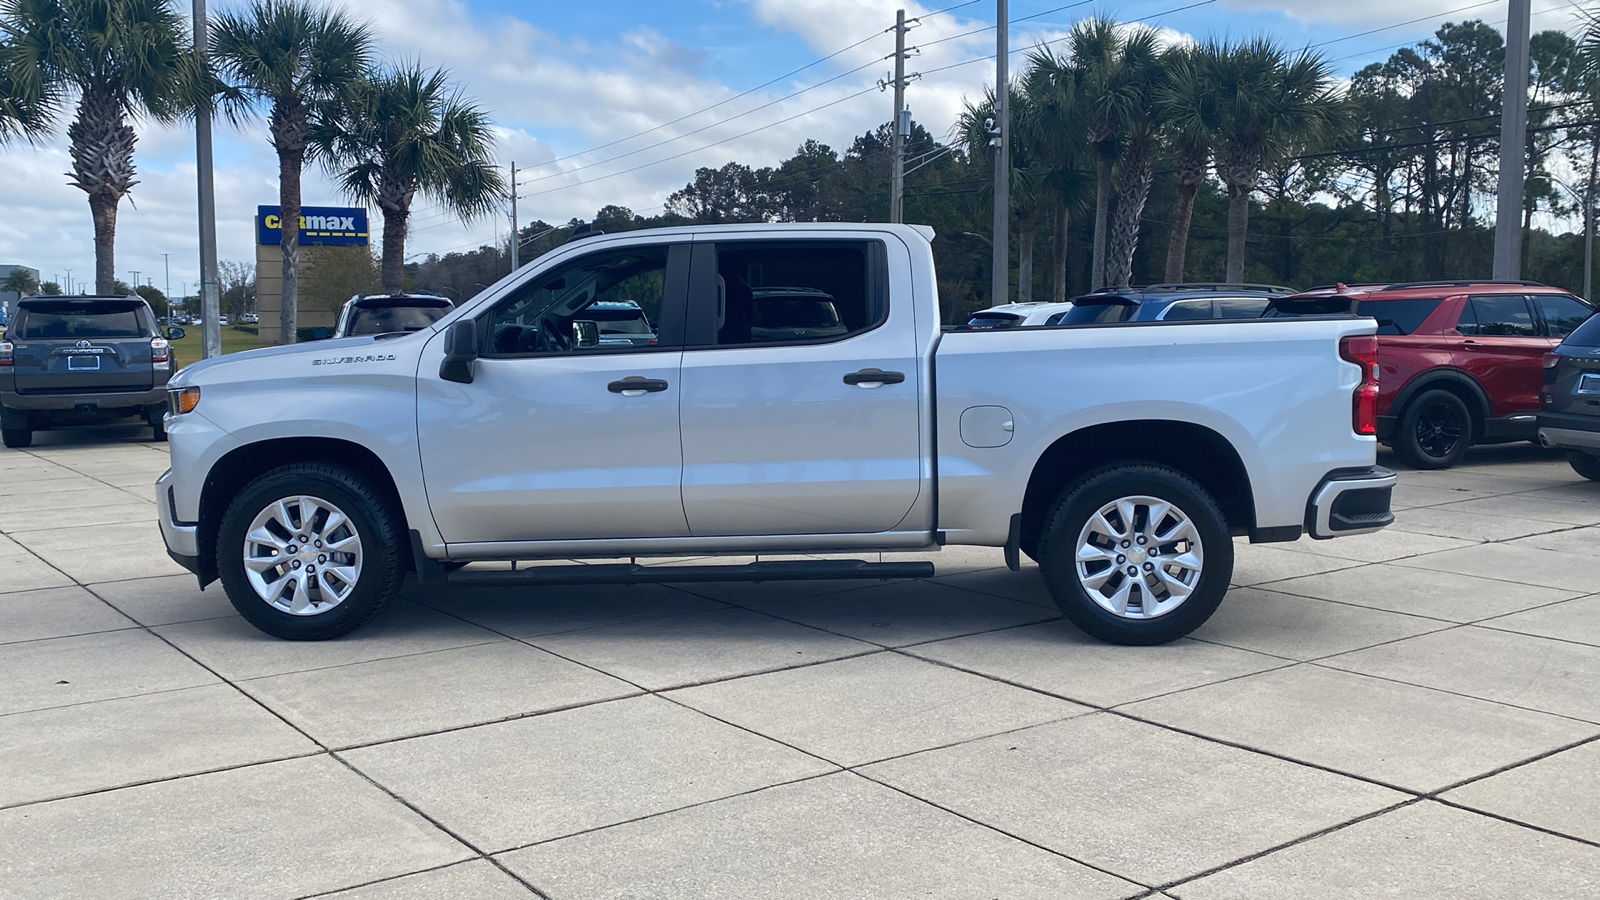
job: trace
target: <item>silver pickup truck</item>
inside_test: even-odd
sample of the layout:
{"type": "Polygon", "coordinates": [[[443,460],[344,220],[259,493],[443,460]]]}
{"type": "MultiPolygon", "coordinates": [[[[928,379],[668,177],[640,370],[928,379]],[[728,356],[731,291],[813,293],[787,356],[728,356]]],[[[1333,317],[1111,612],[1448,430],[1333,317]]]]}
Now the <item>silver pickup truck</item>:
{"type": "Polygon", "coordinates": [[[929,228],[904,225],[798,224],[674,228],[586,238],[546,254],[421,331],[251,351],[186,367],[171,383],[171,468],[156,484],[161,529],[171,555],[206,583],[219,578],[243,617],[285,639],[327,639],[361,625],[398,593],[408,572],[451,585],[929,577],[933,563],[811,559],[808,555],[934,550],[952,543],[995,547],[1014,568],[1029,555],[1067,617],[1105,641],[1140,644],[1170,641],[1198,627],[1221,602],[1232,573],[1234,535],[1275,542],[1369,532],[1389,523],[1393,473],[1375,467],[1376,345],[1372,320],[1342,317],[942,331],[929,228]],[[591,308],[635,302],[657,328],[648,344],[605,342],[591,308]],[[756,555],[763,561],[740,566],[642,567],[634,557],[756,555]],[[472,560],[624,559],[613,564],[460,570],[472,560]],[[816,303],[771,303],[777,296],[830,298],[828,321],[819,325],[816,303]]]}
{"type": "MultiPolygon", "coordinates": [[[[30,447],[34,432],[61,425],[101,423],[131,417],[143,418],[152,426],[155,441],[165,440],[166,385],[173,371],[169,342],[145,300],[137,297],[25,297],[18,302],[0,347],[0,428],[6,448],[30,447]]],[[[182,337],[182,329],[173,329],[172,336],[182,337]]]]}

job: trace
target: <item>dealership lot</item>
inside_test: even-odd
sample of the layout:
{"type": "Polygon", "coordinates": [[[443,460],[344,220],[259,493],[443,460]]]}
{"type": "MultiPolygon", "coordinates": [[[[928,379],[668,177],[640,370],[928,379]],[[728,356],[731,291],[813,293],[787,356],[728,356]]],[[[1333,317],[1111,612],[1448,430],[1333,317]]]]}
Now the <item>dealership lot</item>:
{"type": "Polygon", "coordinates": [[[364,630],[332,643],[273,641],[238,619],[216,585],[203,593],[164,555],[149,485],[166,466],[166,451],[132,427],[40,433],[36,447],[0,457],[0,897],[350,897],[1174,897],[1593,897],[1600,893],[1600,485],[1579,479],[1558,456],[1525,445],[1479,448],[1453,471],[1402,473],[1393,529],[1347,540],[1239,547],[1234,592],[1194,638],[1150,649],[1092,643],[1060,621],[1032,571],[1007,572],[998,550],[954,549],[938,555],[934,582],[554,589],[527,593],[414,591],[364,630]]]}

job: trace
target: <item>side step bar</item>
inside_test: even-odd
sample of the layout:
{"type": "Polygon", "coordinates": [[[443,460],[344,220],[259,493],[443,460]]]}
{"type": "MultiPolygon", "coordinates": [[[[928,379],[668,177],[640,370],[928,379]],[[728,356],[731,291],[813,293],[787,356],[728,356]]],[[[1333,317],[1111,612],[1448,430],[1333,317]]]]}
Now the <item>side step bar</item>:
{"type": "Polygon", "coordinates": [[[455,587],[495,587],[624,584],[790,581],[853,579],[918,579],[934,577],[935,569],[932,562],[869,562],[857,560],[799,560],[791,561],[756,562],[742,565],[712,566],[646,566],[632,563],[588,565],[537,566],[525,569],[480,571],[460,570],[445,575],[445,584],[455,587]]]}

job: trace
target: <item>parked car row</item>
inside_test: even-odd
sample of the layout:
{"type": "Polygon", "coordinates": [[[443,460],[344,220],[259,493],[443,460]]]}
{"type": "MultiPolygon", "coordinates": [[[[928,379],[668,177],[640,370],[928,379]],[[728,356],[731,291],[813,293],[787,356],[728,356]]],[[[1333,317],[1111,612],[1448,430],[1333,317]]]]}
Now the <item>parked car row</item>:
{"type": "MultiPolygon", "coordinates": [[[[1163,284],[1144,288],[1102,290],[1062,303],[1012,304],[975,312],[963,328],[973,330],[1019,327],[1089,325],[1123,322],[1196,322],[1235,318],[1352,315],[1376,319],[1379,371],[1376,433],[1408,466],[1436,470],[1457,464],[1473,444],[1539,439],[1541,388],[1558,362],[1546,355],[1591,317],[1594,306],[1570,293],[1537,282],[1433,281],[1388,284],[1334,285],[1298,292],[1282,286],[1238,284],[1163,284]]],[[[1591,355],[1585,352],[1565,355],[1575,365],[1591,355]]],[[[1580,451],[1574,466],[1589,465],[1590,456],[1580,451]]],[[[1600,377],[1583,383],[1600,391],[1600,377]]]]}

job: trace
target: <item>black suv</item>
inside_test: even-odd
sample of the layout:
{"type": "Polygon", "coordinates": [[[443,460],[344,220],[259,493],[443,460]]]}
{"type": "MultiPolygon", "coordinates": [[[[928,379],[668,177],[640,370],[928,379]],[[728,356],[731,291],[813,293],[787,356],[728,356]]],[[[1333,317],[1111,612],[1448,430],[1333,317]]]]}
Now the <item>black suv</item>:
{"type": "Polygon", "coordinates": [[[182,338],[181,328],[162,333],[148,304],[140,297],[79,297],[27,297],[18,301],[0,349],[0,429],[5,447],[20,448],[31,445],[33,432],[62,424],[94,424],[132,417],[142,417],[154,430],[155,441],[165,440],[166,385],[174,369],[167,337],[182,338]]]}
{"type": "Polygon", "coordinates": [[[1553,351],[1544,357],[1544,384],[1540,397],[1541,410],[1538,419],[1538,435],[1541,445],[1565,450],[1572,468],[1580,475],[1594,481],[1600,481],[1600,314],[1586,320],[1553,351]]]}

